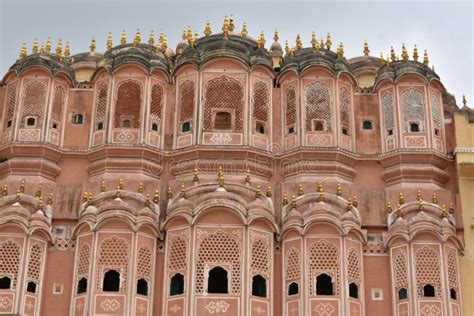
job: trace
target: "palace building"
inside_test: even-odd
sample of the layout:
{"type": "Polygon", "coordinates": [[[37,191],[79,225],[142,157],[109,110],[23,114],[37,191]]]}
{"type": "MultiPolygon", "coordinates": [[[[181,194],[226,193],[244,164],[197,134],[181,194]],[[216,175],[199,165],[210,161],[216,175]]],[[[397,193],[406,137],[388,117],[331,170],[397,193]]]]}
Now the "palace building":
{"type": "MultiPolygon", "coordinates": [[[[139,30],[130,42],[123,31],[117,44],[109,33],[104,52],[99,52],[93,39],[89,51],[72,55],[69,43],[35,43],[30,53],[24,44],[19,57],[0,81],[0,177],[0,315],[87,315],[190,316],[221,315],[290,316],[383,315],[418,316],[467,315],[462,299],[472,306],[473,286],[462,283],[460,266],[473,267],[473,258],[462,258],[464,247],[463,227],[472,227],[467,209],[472,206],[472,181],[462,181],[459,174],[472,175],[472,142],[463,144],[455,138],[473,132],[466,117],[474,115],[467,108],[459,109],[430,64],[426,51],[409,53],[404,45],[399,56],[392,47],[389,57],[373,57],[366,41],[360,57],[345,57],[343,43],[333,45],[331,36],[312,35],[306,47],[299,35],[294,45],[280,45],[277,31],[270,46],[263,33],[252,39],[245,23],[239,32],[228,17],[216,33],[207,22],[202,36],[188,28],[174,51],[163,34],[143,42],[139,30]],[[463,148],[467,162],[456,158],[463,148]],[[463,124],[465,132],[455,128],[463,124]]],[[[470,246],[474,250],[474,234],[471,229],[470,246]]]]}

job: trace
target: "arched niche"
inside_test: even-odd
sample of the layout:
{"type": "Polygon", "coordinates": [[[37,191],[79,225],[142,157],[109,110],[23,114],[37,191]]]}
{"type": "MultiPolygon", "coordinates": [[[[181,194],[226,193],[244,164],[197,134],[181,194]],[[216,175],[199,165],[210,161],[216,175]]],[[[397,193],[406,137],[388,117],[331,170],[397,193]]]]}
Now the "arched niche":
{"type": "Polygon", "coordinates": [[[198,224],[206,223],[207,224],[223,224],[221,225],[234,224],[241,225],[246,223],[236,213],[236,211],[224,208],[214,207],[203,211],[196,220],[195,223],[198,224]]]}
{"type": "Polygon", "coordinates": [[[201,70],[215,69],[234,70],[238,70],[247,71],[249,70],[248,66],[239,60],[235,58],[224,57],[221,57],[217,58],[213,58],[206,62],[201,66],[201,70]]]}
{"type": "Polygon", "coordinates": [[[301,72],[300,76],[302,79],[307,78],[336,78],[336,74],[331,70],[328,68],[321,66],[309,66],[309,67],[305,69],[301,72]]]}

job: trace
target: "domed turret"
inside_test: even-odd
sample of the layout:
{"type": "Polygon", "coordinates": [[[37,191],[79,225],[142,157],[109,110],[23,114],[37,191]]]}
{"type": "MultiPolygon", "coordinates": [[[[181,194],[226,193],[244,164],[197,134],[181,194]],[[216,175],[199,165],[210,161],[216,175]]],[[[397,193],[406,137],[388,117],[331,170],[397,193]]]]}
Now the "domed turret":
{"type": "Polygon", "coordinates": [[[278,31],[275,30],[274,37],[274,41],[271,46],[269,51],[272,58],[273,66],[273,68],[279,68],[281,65],[281,63],[283,55],[283,50],[281,44],[277,41],[279,40],[279,36],[278,31]]]}

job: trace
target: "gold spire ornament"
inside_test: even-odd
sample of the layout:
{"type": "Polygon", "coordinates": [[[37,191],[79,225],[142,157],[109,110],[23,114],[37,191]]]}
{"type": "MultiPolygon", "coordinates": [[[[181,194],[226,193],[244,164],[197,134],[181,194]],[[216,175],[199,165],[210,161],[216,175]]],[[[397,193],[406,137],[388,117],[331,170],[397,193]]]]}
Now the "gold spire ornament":
{"type": "Polygon", "coordinates": [[[141,40],[141,34],[139,30],[140,29],[137,29],[133,42],[133,47],[136,47],[140,44],[141,40]]]}
{"type": "Polygon", "coordinates": [[[61,56],[62,52],[62,41],[60,38],[57,44],[56,49],[55,51],[57,56],[61,56]]]}
{"type": "Polygon", "coordinates": [[[347,209],[346,207],[347,211],[351,211],[353,207],[353,202],[352,198],[349,198],[348,200],[347,209]]]}
{"type": "Polygon", "coordinates": [[[370,50],[369,51],[369,46],[367,40],[365,40],[364,45],[364,50],[363,52],[365,56],[369,56],[370,50]]]}
{"type": "Polygon", "coordinates": [[[15,199],[16,202],[20,202],[21,200],[21,194],[22,194],[20,190],[17,190],[16,196],[15,199]]]}
{"type": "Polygon", "coordinates": [[[165,33],[163,33],[161,44],[161,47],[164,52],[166,50],[168,46],[168,42],[167,37],[165,33]]]}
{"type": "Polygon", "coordinates": [[[259,38],[257,42],[258,46],[258,48],[264,48],[266,41],[264,34],[264,33],[265,32],[261,31],[259,38]]]}
{"type": "Polygon", "coordinates": [[[148,43],[150,46],[154,46],[155,42],[155,37],[153,29],[150,33],[148,43]]]}
{"type": "Polygon", "coordinates": [[[248,34],[248,31],[246,22],[243,23],[243,27],[241,33],[241,34],[243,38],[247,38],[248,34]]]}
{"type": "Polygon", "coordinates": [[[427,66],[429,65],[429,60],[427,50],[425,49],[424,54],[423,63],[426,67],[427,66]]]}
{"type": "Polygon", "coordinates": [[[196,31],[194,35],[194,43],[196,43],[199,38],[199,33],[196,31]]]}
{"type": "Polygon", "coordinates": [[[70,55],[70,43],[68,42],[66,42],[66,44],[64,52],[64,57],[67,59],[69,59],[70,55]]]}
{"type": "Polygon", "coordinates": [[[121,196],[121,190],[120,185],[117,185],[116,190],[115,196],[116,198],[120,198],[121,196]]]}
{"type": "Polygon", "coordinates": [[[279,34],[277,30],[275,29],[274,35],[273,40],[274,38],[274,42],[278,42],[279,38],[279,34]]]}
{"type": "Polygon", "coordinates": [[[406,61],[407,60],[409,59],[409,55],[407,50],[404,44],[402,44],[402,59],[406,61]]]}
{"type": "Polygon", "coordinates": [[[42,43],[40,49],[39,53],[41,54],[41,55],[45,53],[45,47],[44,43],[42,43]]]}
{"type": "Polygon", "coordinates": [[[416,44],[414,46],[413,58],[415,62],[416,61],[417,63],[419,55],[418,54],[418,50],[416,44]]]}
{"type": "Polygon", "coordinates": [[[418,206],[419,211],[423,211],[424,209],[424,202],[421,198],[421,200],[419,200],[419,208],[418,206]]]}
{"type": "Polygon", "coordinates": [[[386,63],[385,59],[384,58],[382,51],[380,54],[380,65],[385,65],[386,63]]]}
{"type": "Polygon", "coordinates": [[[436,192],[433,192],[432,197],[432,203],[437,204],[438,202],[438,200],[436,192]]]}
{"type": "Polygon", "coordinates": [[[298,50],[302,49],[303,45],[300,35],[298,33],[296,40],[296,47],[298,50]]]}
{"type": "Polygon", "coordinates": [[[234,31],[235,27],[233,15],[230,16],[229,25],[229,31],[232,32],[234,31]]]}
{"type": "Polygon", "coordinates": [[[397,216],[401,217],[402,216],[401,205],[399,204],[397,204],[397,209],[396,213],[397,211],[397,216]]]}
{"type": "Polygon", "coordinates": [[[49,193],[47,200],[47,205],[52,205],[53,203],[53,193],[49,193]]]}
{"type": "Polygon", "coordinates": [[[183,182],[181,185],[180,193],[180,197],[182,198],[186,198],[186,192],[185,185],[183,182]]]}
{"type": "Polygon", "coordinates": [[[400,191],[399,196],[399,202],[397,202],[401,205],[403,205],[405,202],[404,196],[402,191],[401,193],[400,191]]]}
{"type": "Polygon", "coordinates": [[[95,53],[96,49],[96,42],[95,38],[92,38],[91,44],[90,47],[90,51],[91,53],[95,53]]]}
{"type": "Polygon", "coordinates": [[[245,179],[245,183],[248,184],[250,183],[250,171],[251,170],[247,169],[245,179]]]}
{"type": "Polygon", "coordinates": [[[148,193],[146,193],[146,197],[145,206],[148,207],[150,206],[150,194],[148,193]]]}
{"type": "Polygon", "coordinates": [[[342,196],[342,191],[341,184],[339,183],[337,184],[337,188],[336,190],[337,196],[342,196]]]}
{"type": "Polygon", "coordinates": [[[6,184],[4,184],[2,190],[2,196],[7,196],[8,194],[8,185],[6,184]]]}
{"type": "Polygon", "coordinates": [[[168,186],[168,188],[167,195],[168,199],[172,199],[173,197],[173,192],[171,186],[168,186]]]}
{"type": "Polygon", "coordinates": [[[256,189],[256,193],[255,197],[258,198],[262,197],[261,196],[261,188],[259,184],[257,184],[256,189]]]}
{"type": "Polygon", "coordinates": [[[107,50],[108,50],[112,49],[113,45],[113,41],[112,34],[111,32],[108,33],[107,42],[107,50]]]}
{"type": "Polygon", "coordinates": [[[442,206],[442,217],[448,217],[449,214],[446,208],[446,206],[444,203],[442,206]]]}
{"type": "Polygon", "coordinates": [[[101,192],[105,192],[106,190],[105,180],[102,180],[101,187],[101,192]]]}
{"type": "Polygon", "coordinates": [[[23,43],[21,48],[20,57],[22,59],[26,58],[27,56],[27,52],[26,43],[23,43]]]}
{"type": "Polygon", "coordinates": [[[318,184],[317,192],[320,193],[324,192],[323,185],[321,181],[319,181],[318,184]]]}
{"type": "Polygon", "coordinates": [[[39,210],[42,210],[43,208],[43,201],[42,197],[39,197],[38,199],[36,208],[39,210]]]}
{"type": "Polygon", "coordinates": [[[193,173],[193,182],[198,182],[199,180],[199,176],[198,169],[196,168],[194,168],[193,173]]]}
{"type": "Polygon", "coordinates": [[[210,36],[212,34],[210,22],[208,19],[205,25],[204,32],[204,33],[206,37],[210,36]]]}
{"type": "Polygon", "coordinates": [[[140,182],[138,188],[137,192],[139,193],[143,193],[144,189],[144,187],[143,182],[140,182]]]}
{"type": "Polygon", "coordinates": [[[284,47],[286,55],[289,55],[290,51],[290,49],[289,44],[287,39],[285,43],[285,49],[284,47]]]}
{"type": "Polygon", "coordinates": [[[304,195],[304,189],[302,184],[299,184],[298,189],[298,194],[299,196],[304,195]]]}
{"type": "Polygon", "coordinates": [[[337,57],[339,58],[343,58],[344,56],[344,51],[343,42],[341,42],[338,50],[337,57]]]}
{"type": "Polygon", "coordinates": [[[389,54],[387,54],[386,59],[386,65],[389,66],[390,64],[389,54]]]}
{"type": "Polygon", "coordinates": [[[224,174],[222,166],[219,166],[218,175],[218,183],[219,187],[224,187],[224,174]]]}
{"type": "Polygon", "coordinates": [[[87,192],[86,190],[83,194],[82,202],[83,200],[83,202],[87,202],[88,196],[87,192]]]}
{"type": "Polygon", "coordinates": [[[328,33],[326,41],[326,47],[329,51],[330,50],[332,43],[332,41],[330,33],[328,33]]]}
{"type": "Polygon", "coordinates": [[[37,54],[38,52],[38,42],[37,38],[35,38],[33,46],[32,51],[33,54],[37,54]]]}
{"type": "Polygon", "coordinates": [[[464,107],[468,106],[467,105],[467,100],[464,94],[463,95],[462,102],[464,107]]]}
{"type": "Polygon", "coordinates": [[[123,178],[120,178],[119,181],[119,186],[121,190],[122,190],[124,186],[124,182],[123,178]]]}
{"type": "Polygon", "coordinates": [[[284,193],[282,203],[283,205],[287,205],[288,203],[288,197],[287,193],[284,193]]]}
{"type": "Polygon", "coordinates": [[[25,191],[25,180],[22,180],[20,184],[20,188],[19,189],[21,193],[24,193],[25,191]]]}
{"type": "Polygon", "coordinates": [[[35,194],[36,197],[38,197],[42,195],[42,186],[43,185],[39,184],[37,190],[35,194]]]}
{"type": "Polygon", "coordinates": [[[294,195],[292,195],[292,200],[291,202],[292,208],[296,208],[297,206],[296,200],[296,196],[294,195]]]}
{"type": "Polygon", "coordinates": [[[225,16],[225,17],[222,29],[223,34],[225,38],[227,38],[229,33],[229,21],[227,16],[225,16]]]}
{"type": "Polygon", "coordinates": [[[46,44],[45,50],[46,54],[50,54],[51,52],[52,45],[51,40],[48,36],[48,38],[46,44]]]}
{"type": "Polygon", "coordinates": [[[318,42],[316,38],[316,36],[315,32],[312,32],[311,42],[313,49],[317,50],[319,49],[318,42]]]}
{"type": "Polygon", "coordinates": [[[268,197],[272,197],[272,190],[271,186],[267,186],[267,190],[266,195],[268,197]]]}
{"type": "Polygon", "coordinates": [[[392,206],[390,201],[388,201],[386,206],[386,210],[389,215],[392,211],[392,206]]]}
{"type": "Polygon", "coordinates": [[[396,56],[395,51],[393,47],[392,45],[390,53],[391,55],[391,60],[392,62],[396,61],[396,56]]]}
{"type": "Polygon", "coordinates": [[[417,199],[418,201],[422,200],[422,195],[421,190],[418,190],[417,193],[417,199]]]}
{"type": "Polygon", "coordinates": [[[126,45],[127,43],[126,34],[124,29],[121,34],[121,39],[120,41],[121,45],[126,45]]]}
{"type": "MultiPolygon", "coordinates": [[[[159,202],[159,190],[156,189],[154,193],[153,203],[154,202],[156,204],[160,203],[159,202]]],[[[171,197],[169,198],[173,198],[172,197],[171,187],[169,187],[168,192],[168,196],[170,196],[170,191],[171,193],[171,197]]]]}
{"type": "Polygon", "coordinates": [[[93,195],[91,191],[88,193],[88,197],[87,201],[89,204],[93,204],[93,195]]]}
{"type": "Polygon", "coordinates": [[[353,195],[352,202],[353,206],[356,207],[358,206],[358,200],[356,195],[353,195]]]}

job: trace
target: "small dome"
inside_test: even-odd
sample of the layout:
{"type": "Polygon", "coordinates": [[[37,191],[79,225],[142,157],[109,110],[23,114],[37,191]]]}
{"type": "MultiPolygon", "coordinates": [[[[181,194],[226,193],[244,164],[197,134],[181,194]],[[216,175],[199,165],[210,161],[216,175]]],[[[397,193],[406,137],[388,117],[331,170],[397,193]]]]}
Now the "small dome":
{"type": "Polygon", "coordinates": [[[283,50],[281,44],[279,42],[275,41],[276,42],[273,42],[270,48],[270,50],[272,54],[272,56],[279,57],[283,56],[283,50]]]}
{"type": "MultiPolygon", "coordinates": [[[[173,58],[175,54],[174,54],[173,50],[169,47],[167,47],[165,51],[165,54],[167,58],[173,58]]],[[[179,44],[178,45],[179,47],[179,44]]]]}

